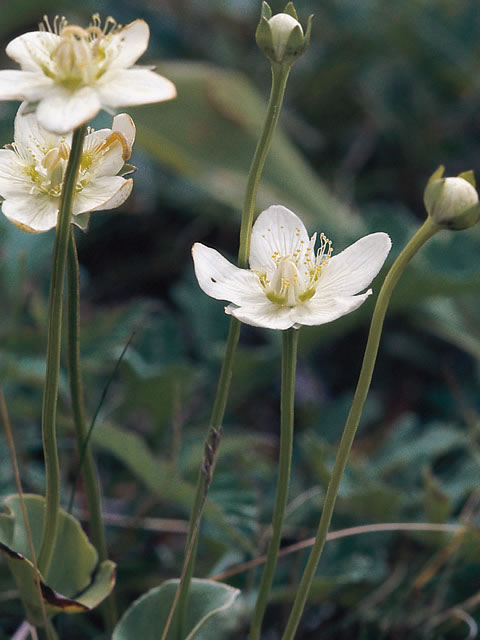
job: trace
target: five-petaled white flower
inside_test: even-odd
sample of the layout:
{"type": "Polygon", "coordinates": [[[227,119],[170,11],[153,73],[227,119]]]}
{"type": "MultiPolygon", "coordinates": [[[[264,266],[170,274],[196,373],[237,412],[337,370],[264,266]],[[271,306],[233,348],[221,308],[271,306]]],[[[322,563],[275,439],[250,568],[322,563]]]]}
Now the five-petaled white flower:
{"type": "Polygon", "coordinates": [[[284,330],[301,325],[317,325],[330,322],[358,308],[370,294],[371,290],[360,294],[370,283],[380,270],[391,248],[390,237],[384,233],[375,233],[362,238],[336,256],[331,256],[332,250],[331,243],[324,235],[320,235],[320,247],[315,253],[316,233],[310,239],[302,221],[293,212],[282,206],[274,205],[260,214],[252,229],[250,259],[250,269],[240,269],[229,262],[215,250],[198,243],[194,245],[192,251],[197,279],[204,292],[214,298],[232,302],[224,310],[246,324],[273,329],[284,330]]]}
{"type": "MultiPolygon", "coordinates": [[[[4,199],[1,210],[11,222],[23,230],[33,233],[46,231],[56,226],[64,178],[71,146],[72,134],[59,136],[41,128],[34,113],[25,113],[25,104],[20,107],[15,120],[14,143],[0,150],[0,194],[4,199]]],[[[83,229],[88,225],[90,211],[116,208],[126,200],[132,189],[133,181],[117,175],[130,157],[135,134],[135,127],[132,119],[126,114],[120,114],[113,119],[112,129],[90,130],[85,138],[72,207],[72,222],[83,229]]]]}
{"type": "Polygon", "coordinates": [[[68,23],[64,18],[55,20],[52,27],[46,19],[43,30],[23,34],[11,41],[6,48],[6,53],[21,66],[21,70],[0,70],[0,100],[20,100],[38,104],[36,111],[40,124],[50,131],[61,134],[71,131],[94,117],[102,108],[113,114],[117,108],[163,101],[176,97],[175,84],[148,68],[133,65],[146,50],[149,38],[149,26],[142,20],[136,20],[121,29],[110,17],[102,29],[99,17],[95,15],[90,26],[86,29],[68,23]]]}

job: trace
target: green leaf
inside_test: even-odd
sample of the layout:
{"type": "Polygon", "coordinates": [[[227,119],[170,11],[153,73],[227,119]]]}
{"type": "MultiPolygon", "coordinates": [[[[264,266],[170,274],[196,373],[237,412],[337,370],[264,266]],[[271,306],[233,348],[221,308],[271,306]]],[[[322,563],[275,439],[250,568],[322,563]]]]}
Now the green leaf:
{"type": "MultiPolygon", "coordinates": [[[[199,640],[213,637],[217,640],[231,638],[231,632],[237,617],[232,613],[231,608],[240,591],[228,585],[209,580],[193,579],[190,588],[185,627],[186,635],[184,640],[199,640]]],[[[161,633],[164,628],[177,587],[179,580],[170,580],[158,587],[153,589],[142,596],[129,608],[120,621],[113,633],[112,640],[159,640],[161,633]]],[[[173,640],[178,637],[178,628],[172,625],[167,636],[167,640],[173,640]]]]}
{"type": "MultiPolygon", "coordinates": [[[[74,613],[87,611],[95,607],[106,598],[113,588],[115,580],[115,563],[106,560],[97,568],[98,557],[95,549],[88,540],[79,523],[74,517],[61,510],[59,516],[58,537],[51,565],[46,580],[41,575],[41,589],[48,616],[59,612],[74,613]]],[[[0,515],[0,550],[4,556],[16,582],[30,622],[35,625],[42,625],[42,616],[35,579],[35,572],[30,553],[19,496],[14,494],[4,500],[5,512],[0,515]]],[[[36,556],[41,544],[45,506],[45,499],[41,496],[26,494],[24,498],[36,556]]]]}
{"type": "MultiPolygon", "coordinates": [[[[92,437],[95,443],[107,450],[128,467],[132,473],[160,498],[173,504],[180,505],[189,512],[193,503],[195,492],[195,488],[180,477],[178,472],[168,460],[157,457],[149,450],[145,442],[137,435],[114,426],[105,424],[93,431],[92,437]]],[[[252,548],[250,540],[231,524],[221,507],[209,498],[205,507],[205,517],[209,519],[245,550],[251,552],[252,548]]]]}
{"type": "Polygon", "coordinates": [[[443,523],[447,521],[451,515],[453,506],[451,498],[445,491],[439,481],[432,472],[430,466],[426,466],[423,473],[424,493],[424,503],[426,515],[429,522],[439,523],[443,523]]]}

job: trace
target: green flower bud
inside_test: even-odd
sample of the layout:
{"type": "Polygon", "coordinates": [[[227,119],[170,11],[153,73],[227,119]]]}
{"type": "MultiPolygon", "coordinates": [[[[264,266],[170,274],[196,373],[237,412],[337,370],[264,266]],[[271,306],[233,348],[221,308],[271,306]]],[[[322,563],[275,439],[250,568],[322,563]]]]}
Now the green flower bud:
{"type": "Polygon", "coordinates": [[[480,220],[480,207],[478,194],[475,187],[475,179],[472,171],[465,172],[455,177],[443,178],[444,167],[440,166],[428,181],[424,194],[424,203],[429,216],[438,225],[451,230],[464,230],[474,225],[480,220]]]}
{"type": "Polygon", "coordinates": [[[306,33],[303,29],[297,18],[296,10],[290,1],[283,12],[273,16],[268,4],[263,1],[260,21],[256,31],[256,40],[259,47],[273,64],[278,64],[290,66],[306,49],[310,40],[312,15],[308,18],[306,33]]]}

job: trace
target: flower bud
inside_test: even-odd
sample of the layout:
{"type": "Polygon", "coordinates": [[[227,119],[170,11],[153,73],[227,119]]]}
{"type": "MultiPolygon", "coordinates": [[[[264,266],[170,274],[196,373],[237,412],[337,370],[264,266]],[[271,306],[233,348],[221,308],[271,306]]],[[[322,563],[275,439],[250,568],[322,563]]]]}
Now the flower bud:
{"type": "Polygon", "coordinates": [[[310,41],[311,23],[313,16],[309,17],[305,34],[302,27],[297,18],[297,14],[292,2],[288,3],[283,13],[279,13],[272,17],[271,9],[267,3],[263,1],[260,21],[256,31],[256,40],[259,47],[273,64],[277,64],[290,66],[306,49],[310,41]]]}
{"type": "Polygon", "coordinates": [[[429,216],[437,225],[453,230],[464,230],[474,225],[480,220],[480,207],[478,194],[475,187],[475,179],[472,171],[464,172],[455,177],[442,178],[445,167],[441,166],[430,178],[424,193],[424,203],[429,216]]]}

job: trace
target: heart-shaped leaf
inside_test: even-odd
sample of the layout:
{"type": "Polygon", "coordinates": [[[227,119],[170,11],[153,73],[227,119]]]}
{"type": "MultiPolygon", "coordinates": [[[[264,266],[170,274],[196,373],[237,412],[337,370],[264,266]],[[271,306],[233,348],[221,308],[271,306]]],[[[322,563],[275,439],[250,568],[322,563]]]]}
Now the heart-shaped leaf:
{"type": "MultiPolygon", "coordinates": [[[[98,557],[96,551],[83,531],[79,522],[72,516],[60,509],[57,540],[47,579],[41,576],[41,592],[48,616],[59,612],[76,613],[87,611],[95,607],[106,598],[113,588],[115,580],[115,564],[107,560],[97,567],[98,557]]],[[[40,627],[43,622],[36,581],[35,571],[31,558],[19,496],[11,495],[4,500],[5,512],[0,515],[0,550],[4,556],[16,582],[30,622],[40,627]]],[[[37,556],[41,543],[45,505],[44,497],[26,494],[24,498],[34,549],[37,556]]]]}
{"type": "MultiPolygon", "coordinates": [[[[230,610],[240,591],[230,586],[210,580],[193,579],[191,583],[185,623],[185,640],[199,640],[213,637],[217,640],[230,637],[237,618],[230,610]]],[[[160,586],[149,591],[132,604],[120,621],[113,633],[112,640],[159,640],[166,623],[178,584],[178,580],[169,580],[160,586]]],[[[167,640],[175,640],[178,636],[178,626],[172,623],[167,636],[167,640]]]]}

